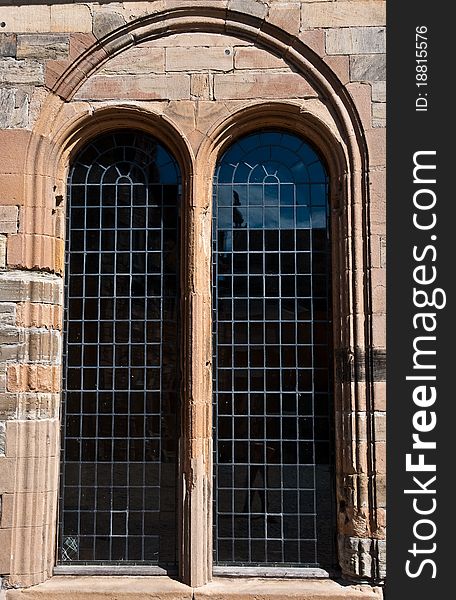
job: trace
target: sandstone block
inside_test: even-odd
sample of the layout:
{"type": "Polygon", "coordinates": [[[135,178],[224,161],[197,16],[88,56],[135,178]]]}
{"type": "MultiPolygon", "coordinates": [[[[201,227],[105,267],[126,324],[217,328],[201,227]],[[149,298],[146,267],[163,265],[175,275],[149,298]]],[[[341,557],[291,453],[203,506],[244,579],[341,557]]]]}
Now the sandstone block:
{"type": "Polygon", "coordinates": [[[370,129],[372,126],[372,112],[371,91],[371,87],[369,83],[361,82],[353,82],[345,86],[353,99],[365,129],[370,129]]]}
{"type": "Polygon", "coordinates": [[[329,54],[345,54],[349,55],[356,54],[370,54],[385,53],[386,49],[386,31],[384,27],[346,27],[348,28],[332,29],[326,31],[326,52],[329,54]]]}
{"type": "Polygon", "coordinates": [[[3,492],[10,492],[14,491],[15,485],[16,476],[15,467],[15,460],[11,458],[0,457],[0,490],[3,492]]]}
{"type": "Polygon", "coordinates": [[[50,28],[45,31],[64,33],[70,33],[74,32],[81,33],[90,33],[92,30],[92,16],[91,11],[88,5],[78,4],[68,4],[66,5],[53,5],[50,9],[50,28]]]}
{"type": "Polygon", "coordinates": [[[287,69],[288,66],[284,60],[275,56],[269,52],[255,47],[245,47],[235,49],[234,63],[235,69],[265,69],[278,68],[287,69]]]}
{"type": "Polygon", "coordinates": [[[0,33],[0,57],[16,57],[16,48],[17,38],[16,34],[10,33],[0,33]]]}
{"type": "Polygon", "coordinates": [[[341,83],[345,85],[349,82],[350,78],[349,63],[349,58],[346,56],[324,56],[324,61],[333,71],[337,76],[341,83]]]}
{"type": "Polygon", "coordinates": [[[61,305],[63,296],[62,279],[56,276],[44,274],[30,273],[25,274],[21,272],[4,272],[0,274],[0,301],[5,302],[24,302],[26,301],[61,305]]]}
{"type": "Polygon", "coordinates": [[[0,330],[0,344],[18,344],[20,340],[19,329],[11,326],[3,325],[0,330]]]}
{"type": "Polygon", "coordinates": [[[181,74],[177,75],[159,75],[147,77],[137,76],[110,77],[98,75],[91,77],[79,90],[76,95],[76,99],[89,99],[93,100],[102,99],[158,100],[177,100],[190,98],[190,76],[186,74],[181,74]]]}
{"type": "MultiPolygon", "coordinates": [[[[6,425],[5,421],[0,421],[0,457],[4,457],[6,453],[6,425]]],[[[3,495],[0,495],[0,526],[3,527],[2,523],[3,521],[3,495]]],[[[1,389],[1,384],[3,377],[2,372],[0,372],[0,391],[1,389]]]]}
{"type": "Polygon", "coordinates": [[[18,206],[0,206],[0,233],[17,233],[18,217],[18,206]]]}
{"type": "Polygon", "coordinates": [[[372,101],[375,102],[386,102],[386,81],[378,81],[372,83],[372,101]]]}
{"type": "Polygon", "coordinates": [[[386,163],[386,137],[384,128],[376,128],[366,132],[366,136],[368,144],[370,166],[384,166],[386,163]]]}
{"type": "Polygon", "coordinates": [[[45,392],[56,392],[60,391],[61,385],[61,373],[60,366],[50,365],[27,365],[21,364],[19,365],[9,365],[7,371],[7,391],[16,392],[28,392],[32,391],[45,392]]]}
{"type": "Polygon", "coordinates": [[[316,28],[331,28],[364,26],[381,26],[385,25],[385,2],[377,0],[360,0],[356,2],[351,1],[340,0],[336,2],[323,2],[302,3],[301,14],[301,24],[302,30],[316,28]]]}
{"type": "Polygon", "coordinates": [[[16,304],[6,302],[2,302],[0,305],[0,325],[16,325],[16,304]]]}
{"type": "Polygon", "coordinates": [[[40,85],[44,84],[44,74],[43,65],[37,61],[31,60],[18,60],[8,57],[0,60],[0,82],[8,84],[19,84],[40,85]]]}
{"type": "Polygon", "coordinates": [[[251,46],[252,42],[242,40],[236,37],[217,33],[207,33],[193,32],[191,33],[181,33],[172,35],[143,42],[139,47],[158,47],[162,48],[169,47],[175,48],[218,47],[247,46],[251,46]]]}
{"type": "Polygon", "coordinates": [[[130,74],[135,75],[157,73],[164,73],[165,69],[165,53],[164,49],[158,48],[133,47],[108,61],[100,71],[100,74],[110,75],[114,74],[130,74]]]}
{"type": "Polygon", "coordinates": [[[47,269],[58,272],[62,272],[63,268],[64,249],[63,240],[43,235],[35,235],[13,234],[8,238],[7,257],[8,265],[30,269],[34,268],[47,269]]]}
{"type": "Polygon", "coordinates": [[[16,57],[19,59],[24,58],[31,58],[39,60],[66,58],[69,53],[69,37],[65,35],[47,34],[49,35],[32,35],[27,34],[23,35],[19,35],[17,41],[17,53],[16,57]]]}
{"type": "Polygon", "coordinates": [[[24,302],[21,302],[14,305],[16,318],[16,324],[20,327],[31,327],[53,329],[62,329],[62,324],[63,310],[61,306],[49,304],[24,302]]]}
{"type": "Polygon", "coordinates": [[[19,220],[19,232],[27,234],[35,234],[51,236],[55,235],[55,209],[47,208],[27,207],[20,207],[19,220]]]}
{"type": "Polygon", "coordinates": [[[54,419],[59,416],[60,404],[60,394],[48,393],[0,393],[0,415],[7,419],[31,420],[48,419],[54,419]]]}
{"type": "Polygon", "coordinates": [[[47,420],[31,421],[33,420],[10,420],[6,422],[6,445],[8,457],[23,458],[37,458],[54,457],[59,454],[56,432],[59,427],[59,422],[56,420],[51,421],[47,420]]]}
{"type": "Polygon", "coordinates": [[[315,52],[320,56],[325,56],[325,43],[324,30],[320,29],[315,29],[313,30],[306,30],[302,31],[299,35],[299,39],[311,49],[315,52]]]}
{"type": "Polygon", "coordinates": [[[294,35],[298,34],[300,26],[300,3],[296,2],[270,2],[269,11],[267,21],[281,28],[288,33],[294,35]]]}
{"type": "Polygon", "coordinates": [[[192,99],[205,100],[211,100],[213,97],[213,78],[212,74],[206,73],[192,73],[191,76],[191,89],[190,91],[192,99]]]}
{"type": "Polygon", "coordinates": [[[386,127],[386,103],[382,102],[373,102],[372,107],[372,121],[373,127],[386,127]]]}
{"type": "Polygon", "coordinates": [[[11,557],[11,545],[12,529],[0,529],[0,571],[2,575],[6,575],[10,573],[11,557]]]}
{"type": "Polygon", "coordinates": [[[351,81],[368,81],[372,82],[379,81],[384,81],[386,78],[386,56],[383,54],[378,54],[374,55],[366,55],[350,56],[350,77],[351,81]]]}
{"type": "Polygon", "coordinates": [[[50,32],[50,23],[51,7],[46,5],[12,6],[2,6],[1,11],[1,19],[6,25],[2,32],[29,33],[50,32]]]}
{"type": "Polygon", "coordinates": [[[268,12],[268,3],[260,0],[229,0],[228,5],[228,10],[231,10],[239,12],[263,19],[265,18],[268,12]]]}
{"type": "Polygon", "coordinates": [[[60,345],[61,337],[60,332],[53,330],[32,330],[34,329],[26,331],[26,357],[29,362],[51,362],[57,365],[60,361],[60,345]]]}
{"type": "Polygon", "coordinates": [[[243,74],[225,75],[214,75],[214,88],[215,98],[219,100],[227,99],[272,98],[297,98],[316,97],[317,95],[311,86],[303,77],[296,73],[241,73],[243,74]]]}
{"type": "Polygon", "coordinates": [[[190,47],[188,48],[166,48],[166,72],[181,71],[207,71],[205,70],[227,72],[233,70],[233,49],[229,47],[207,47],[201,48],[196,51],[190,47]]]}
{"type": "Polygon", "coordinates": [[[5,363],[13,361],[20,361],[25,359],[25,342],[18,344],[10,344],[0,345],[0,363],[5,363]]]}

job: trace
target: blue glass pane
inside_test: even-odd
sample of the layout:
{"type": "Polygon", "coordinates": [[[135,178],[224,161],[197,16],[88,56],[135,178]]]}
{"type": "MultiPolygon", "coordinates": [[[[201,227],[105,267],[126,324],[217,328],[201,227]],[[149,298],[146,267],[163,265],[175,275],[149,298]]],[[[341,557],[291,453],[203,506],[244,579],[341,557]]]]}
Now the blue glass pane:
{"type": "Polygon", "coordinates": [[[282,184],[279,189],[280,193],[280,203],[282,206],[287,205],[294,205],[296,200],[295,199],[295,186],[292,184],[282,184]]]}
{"type": "Polygon", "coordinates": [[[310,212],[308,208],[302,207],[298,207],[296,210],[296,224],[297,228],[306,228],[310,227],[310,212]]]}
{"type": "Polygon", "coordinates": [[[327,184],[315,184],[311,186],[310,185],[311,202],[313,206],[322,206],[326,207],[328,200],[328,193],[327,184]]]}
{"type": "Polygon", "coordinates": [[[294,208],[280,208],[280,227],[283,229],[294,229],[295,225],[294,216],[294,208]]]}
{"type": "Polygon", "coordinates": [[[263,187],[260,183],[255,185],[250,185],[247,187],[247,191],[249,199],[249,205],[263,205],[263,187]]]}
{"type": "Polygon", "coordinates": [[[325,207],[312,207],[312,228],[326,228],[327,225],[326,220],[327,215],[325,207]]]}

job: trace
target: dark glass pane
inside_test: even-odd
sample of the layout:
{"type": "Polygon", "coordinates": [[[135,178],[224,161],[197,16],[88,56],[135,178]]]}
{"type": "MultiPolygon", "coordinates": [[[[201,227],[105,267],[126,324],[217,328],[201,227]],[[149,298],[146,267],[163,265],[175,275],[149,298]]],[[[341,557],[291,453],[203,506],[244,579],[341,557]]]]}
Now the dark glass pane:
{"type": "Polygon", "coordinates": [[[328,191],[325,167],[314,150],[296,136],[277,131],[265,131],[242,139],[233,145],[219,162],[215,176],[213,247],[214,366],[215,484],[214,505],[215,563],[225,565],[316,566],[331,567],[335,563],[333,489],[330,466],[331,432],[331,384],[329,374],[331,359],[330,317],[328,299],[330,293],[328,223],[328,191]]]}
{"type": "Polygon", "coordinates": [[[68,263],[65,286],[67,308],[65,324],[63,427],[63,452],[60,524],[60,562],[78,564],[161,564],[166,567],[175,564],[176,431],[179,341],[176,324],[178,301],[178,253],[179,207],[178,168],[170,154],[152,138],[142,133],[124,131],[101,136],[80,154],[70,172],[68,191],[69,212],[67,241],[68,263]]]}

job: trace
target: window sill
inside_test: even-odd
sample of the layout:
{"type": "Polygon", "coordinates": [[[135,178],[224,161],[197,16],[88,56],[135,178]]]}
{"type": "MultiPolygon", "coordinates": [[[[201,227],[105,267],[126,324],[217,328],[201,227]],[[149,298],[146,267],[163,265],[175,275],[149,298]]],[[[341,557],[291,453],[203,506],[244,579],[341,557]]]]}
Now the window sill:
{"type": "Polygon", "coordinates": [[[285,579],[243,578],[216,578],[210,583],[200,588],[193,589],[168,577],[90,576],[54,576],[45,583],[26,589],[11,589],[6,591],[6,600],[81,600],[100,600],[108,598],[119,600],[291,600],[381,600],[383,596],[381,588],[364,585],[345,586],[331,580],[301,579],[285,579]]]}

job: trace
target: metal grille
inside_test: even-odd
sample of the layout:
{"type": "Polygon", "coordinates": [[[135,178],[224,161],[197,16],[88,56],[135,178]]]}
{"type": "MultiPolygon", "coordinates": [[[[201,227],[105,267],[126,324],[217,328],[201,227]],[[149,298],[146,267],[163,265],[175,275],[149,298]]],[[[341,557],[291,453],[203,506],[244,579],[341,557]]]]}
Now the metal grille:
{"type": "Polygon", "coordinates": [[[214,184],[213,265],[214,430],[215,444],[214,544],[216,565],[249,566],[331,567],[334,563],[334,522],[331,433],[331,379],[330,264],[328,214],[328,180],[322,161],[310,146],[294,135],[271,131],[248,136],[235,143],[218,163],[214,184]]]}
{"type": "Polygon", "coordinates": [[[77,158],[69,174],[66,255],[63,411],[59,565],[160,565],[166,568],[176,563],[175,520],[177,415],[179,375],[178,354],[178,238],[179,174],[177,164],[167,151],[152,138],[139,132],[125,131],[101,136],[87,146],[77,158]]]}

